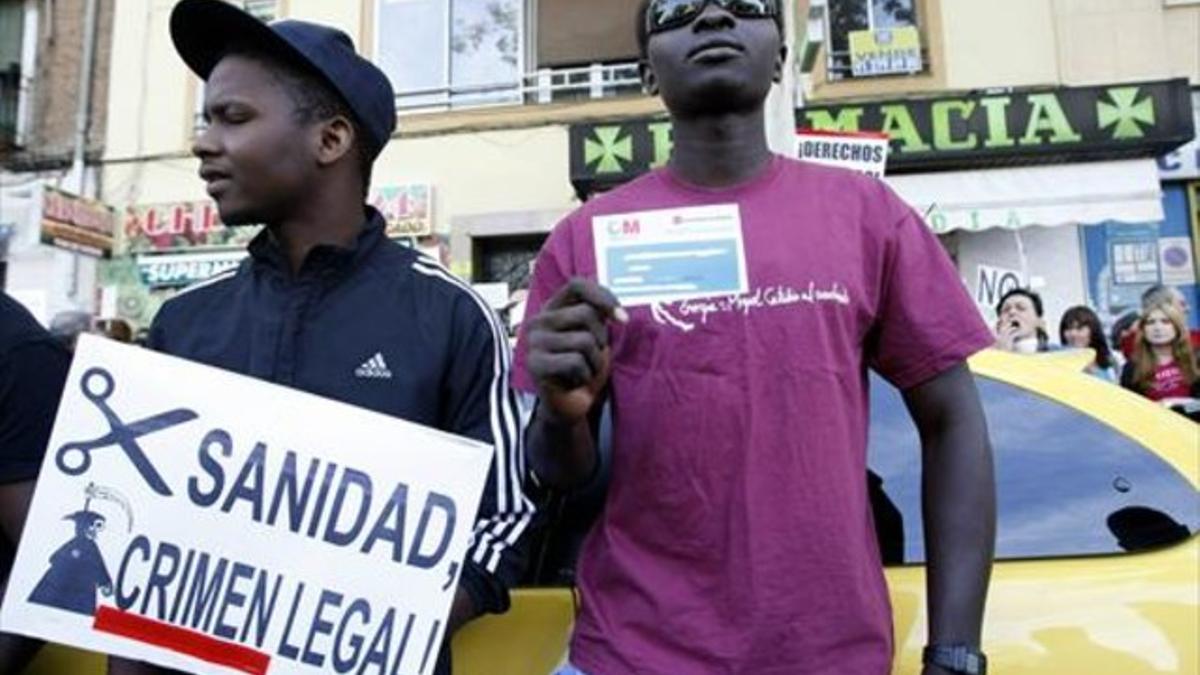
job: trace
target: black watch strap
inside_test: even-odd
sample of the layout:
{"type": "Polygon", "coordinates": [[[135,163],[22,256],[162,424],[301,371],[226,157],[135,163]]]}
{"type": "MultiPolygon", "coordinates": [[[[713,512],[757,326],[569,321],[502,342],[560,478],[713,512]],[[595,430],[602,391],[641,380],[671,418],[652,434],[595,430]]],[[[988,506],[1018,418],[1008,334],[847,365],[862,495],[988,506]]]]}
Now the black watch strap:
{"type": "Polygon", "coordinates": [[[966,645],[932,645],[925,647],[923,654],[923,663],[929,665],[935,665],[951,672],[966,675],[986,675],[987,669],[987,658],[979,649],[966,645]]]}

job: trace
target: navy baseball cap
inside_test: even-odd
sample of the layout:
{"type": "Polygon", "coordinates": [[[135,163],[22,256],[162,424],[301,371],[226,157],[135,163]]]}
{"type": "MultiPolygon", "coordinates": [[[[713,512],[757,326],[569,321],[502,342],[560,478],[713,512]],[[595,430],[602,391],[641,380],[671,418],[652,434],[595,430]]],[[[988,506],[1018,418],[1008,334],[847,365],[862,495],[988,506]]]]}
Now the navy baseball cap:
{"type": "Polygon", "coordinates": [[[176,49],[187,65],[205,81],[217,64],[232,48],[274,55],[309,71],[320,77],[340,95],[352,113],[361,132],[365,134],[374,158],[384,148],[396,126],[395,97],[389,79],[379,68],[358,54],[352,41],[344,32],[328,26],[297,20],[282,20],[267,24],[223,0],[183,0],[174,7],[170,19],[170,33],[176,49]]]}

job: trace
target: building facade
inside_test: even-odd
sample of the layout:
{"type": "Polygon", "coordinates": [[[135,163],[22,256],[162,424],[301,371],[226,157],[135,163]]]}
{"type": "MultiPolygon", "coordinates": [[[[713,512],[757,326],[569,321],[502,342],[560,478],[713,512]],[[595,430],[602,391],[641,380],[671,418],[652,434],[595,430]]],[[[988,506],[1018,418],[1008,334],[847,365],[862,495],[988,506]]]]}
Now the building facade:
{"type": "Polygon", "coordinates": [[[0,0],[0,288],[24,302],[42,322],[63,310],[93,310],[100,305],[96,280],[98,261],[107,251],[80,244],[86,241],[103,244],[112,239],[111,211],[98,202],[100,177],[99,164],[105,141],[115,0],[52,2],[41,0],[0,0]]]}
{"type": "Polygon", "coordinates": [[[1142,291],[1158,282],[1177,286],[1192,298],[1191,326],[1197,326],[1195,183],[1195,119],[1200,81],[1200,2],[1132,0],[1099,3],[1082,0],[1019,0],[1009,3],[951,2],[931,0],[873,3],[825,1],[812,4],[827,39],[804,88],[809,103],[796,115],[799,126],[885,130],[892,136],[888,181],[923,214],[955,257],[964,281],[989,319],[999,294],[1014,284],[1030,286],[1044,295],[1049,333],[1055,334],[1062,311],[1072,305],[1091,304],[1107,323],[1136,307],[1142,291]],[[846,64],[855,57],[842,34],[863,30],[864,11],[878,31],[914,26],[923,59],[914,73],[856,75],[846,64]]]}
{"type": "MultiPolygon", "coordinates": [[[[1115,315],[1152,276],[1195,290],[1195,177],[1171,164],[1194,135],[1192,107],[1200,77],[1200,2],[1169,0],[1015,0],[1007,3],[937,0],[816,0],[785,5],[793,58],[785,83],[772,95],[770,136],[777,151],[794,152],[795,127],[889,132],[888,180],[938,229],[983,312],[1006,283],[1028,284],[1044,292],[1051,324],[1068,305],[1089,302],[1115,315]]],[[[371,0],[270,0],[245,3],[264,19],[290,17],[336,24],[389,75],[397,92],[399,129],[376,164],[370,199],[387,214],[395,235],[438,256],[458,274],[484,286],[497,308],[505,308],[529,277],[529,262],[552,225],[589,195],[663,163],[672,139],[661,102],[641,93],[633,25],[637,0],[371,0]]],[[[247,232],[220,227],[188,150],[198,128],[202,85],[174,54],[166,26],[172,3],[122,0],[115,18],[101,186],[102,200],[121,214],[120,254],[104,267],[100,280],[122,315],[143,326],[175,287],[236,262],[247,232]]]]}

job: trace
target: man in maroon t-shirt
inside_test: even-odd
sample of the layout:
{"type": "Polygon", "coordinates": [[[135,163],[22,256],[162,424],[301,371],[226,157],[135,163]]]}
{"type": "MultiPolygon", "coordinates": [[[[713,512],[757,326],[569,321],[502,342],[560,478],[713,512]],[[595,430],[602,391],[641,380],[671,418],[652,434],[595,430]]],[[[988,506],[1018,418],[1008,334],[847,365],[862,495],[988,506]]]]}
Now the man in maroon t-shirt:
{"type": "Polygon", "coordinates": [[[981,673],[980,632],[994,541],[995,505],[992,462],[983,413],[965,359],[994,341],[939,243],[918,216],[877,179],[774,156],[765,140],[764,101],[785,60],[777,0],[651,0],[638,17],[646,88],[662,96],[673,122],[674,146],[669,165],[588,203],[558,225],[538,258],[515,368],[516,385],[540,396],[529,437],[530,467],[540,484],[565,489],[585,483],[597,466],[596,420],[605,400],[613,405],[613,455],[608,499],[581,552],[577,573],[581,599],[566,673],[680,675],[708,673],[879,675],[891,672],[893,628],[866,488],[867,368],[873,368],[901,389],[923,440],[930,616],[926,674],[981,673]],[[686,250],[657,242],[633,255],[609,246],[611,238],[639,234],[653,222],[668,230],[685,222],[695,225],[705,244],[686,250]],[[736,291],[650,302],[654,295],[734,282],[736,291]]]}

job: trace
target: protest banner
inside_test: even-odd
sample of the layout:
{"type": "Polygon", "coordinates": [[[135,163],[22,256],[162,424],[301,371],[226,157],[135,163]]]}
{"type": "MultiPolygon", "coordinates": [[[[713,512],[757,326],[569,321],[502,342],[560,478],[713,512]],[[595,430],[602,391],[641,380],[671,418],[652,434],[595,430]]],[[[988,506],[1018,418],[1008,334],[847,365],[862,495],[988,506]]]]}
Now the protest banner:
{"type": "Polygon", "coordinates": [[[0,614],[1,630],[194,672],[427,674],[433,671],[492,454],[488,446],[317,396],[91,336],[83,336],[74,360],[0,614]]]}

